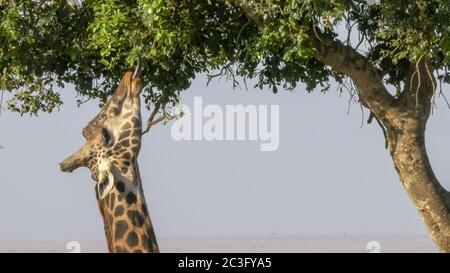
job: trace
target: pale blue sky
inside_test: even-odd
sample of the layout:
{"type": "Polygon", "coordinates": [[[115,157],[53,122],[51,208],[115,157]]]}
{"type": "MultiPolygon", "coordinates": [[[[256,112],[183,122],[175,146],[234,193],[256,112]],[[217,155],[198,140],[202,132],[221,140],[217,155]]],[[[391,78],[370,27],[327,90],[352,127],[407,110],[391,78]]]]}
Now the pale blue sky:
{"type": "MultiPolygon", "coordinates": [[[[170,124],[156,126],[144,139],[139,161],[146,196],[157,235],[161,238],[190,237],[293,235],[379,235],[427,234],[425,228],[416,210],[403,191],[389,154],[384,148],[384,139],[376,123],[360,128],[361,114],[358,104],[353,106],[347,115],[347,93],[340,97],[333,86],[328,94],[317,92],[308,95],[301,84],[294,93],[280,91],[276,96],[267,90],[232,90],[230,84],[223,81],[205,87],[205,77],[201,75],[183,95],[183,104],[192,105],[194,96],[203,96],[203,104],[280,104],[280,146],[276,152],[259,152],[259,143],[247,141],[223,142],[173,141],[170,135],[170,124]]],[[[95,199],[94,184],[87,169],[80,169],[71,174],[59,172],[58,163],[84,144],[80,129],[98,112],[97,103],[87,103],[78,108],[75,104],[75,90],[68,88],[61,93],[65,103],[60,112],[51,115],[43,114],[37,118],[24,117],[4,111],[0,116],[0,143],[5,148],[0,150],[0,173],[3,196],[0,200],[3,221],[0,226],[0,240],[104,240],[103,227],[95,199]]],[[[430,119],[427,132],[427,145],[432,164],[439,179],[446,187],[450,187],[450,171],[448,167],[450,130],[450,113],[442,99],[437,99],[439,109],[430,119]]]]}

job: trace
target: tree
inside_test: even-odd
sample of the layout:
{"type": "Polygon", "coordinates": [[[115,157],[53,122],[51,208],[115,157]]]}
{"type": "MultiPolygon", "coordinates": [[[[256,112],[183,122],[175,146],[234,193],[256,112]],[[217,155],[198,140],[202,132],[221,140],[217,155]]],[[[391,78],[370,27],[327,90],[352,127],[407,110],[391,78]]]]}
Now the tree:
{"type": "Polygon", "coordinates": [[[236,86],[246,79],[257,79],[256,87],[269,86],[276,93],[279,88],[293,90],[298,82],[305,82],[308,92],[318,88],[327,92],[333,79],[343,86],[347,77],[354,83],[349,86],[358,98],[359,103],[371,113],[369,120],[375,119],[382,129],[388,149],[405,190],[421,214],[431,236],[441,251],[450,253],[450,193],[441,186],[432,169],[426,153],[424,132],[437,93],[442,94],[442,85],[450,83],[450,2],[442,0],[383,0],[379,1],[347,0],[233,0],[215,1],[159,0],[113,1],[87,0],[76,3],[71,1],[4,1],[0,2],[0,87],[9,92],[8,106],[12,111],[35,114],[40,110],[49,112],[62,103],[52,84],[73,83],[80,95],[105,101],[123,70],[131,66],[139,55],[144,63],[143,79],[146,86],[143,94],[147,107],[159,108],[178,101],[180,91],[188,88],[191,80],[199,73],[207,73],[210,78],[225,74],[236,86]],[[338,26],[344,26],[348,32],[347,37],[339,37],[338,26]],[[358,43],[352,43],[351,37],[358,37],[358,43]]]}

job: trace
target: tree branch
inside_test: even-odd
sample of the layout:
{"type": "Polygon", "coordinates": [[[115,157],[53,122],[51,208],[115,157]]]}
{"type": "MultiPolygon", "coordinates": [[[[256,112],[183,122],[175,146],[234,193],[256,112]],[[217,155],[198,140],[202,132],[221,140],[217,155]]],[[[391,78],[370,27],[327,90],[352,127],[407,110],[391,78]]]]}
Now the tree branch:
{"type": "MultiPolygon", "coordinates": [[[[323,64],[328,65],[336,71],[351,78],[355,84],[357,88],[361,104],[368,109],[377,117],[383,121],[387,111],[392,109],[396,99],[389,93],[383,83],[383,76],[376,67],[374,67],[366,57],[362,55],[355,49],[349,46],[345,45],[340,41],[333,38],[326,34],[322,33],[319,29],[314,26],[308,26],[309,36],[316,50],[312,56],[323,64]]],[[[246,0],[233,0],[231,1],[241,8],[260,30],[263,28],[263,20],[261,15],[256,13],[254,8],[246,0]]]]}
{"type": "Polygon", "coordinates": [[[250,19],[252,20],[259,30],[262,30],[263,26],[263,20],[261,16],[255,12],[253,7],[245,0],[231,0],[236,6],[240,7],[249,18],[250,19]]]}
{"type": "Polygon", "coordinates": [[[405,79],[405,84],[399,100],[404,104],[411,108],[416,108],[417,110],[420,106],[425,107],[422,109],[427,112],[430,110],[432,102],[433,97],[437,88],[437,84],[436,79],[433,73],[430,69],[431,65],[430,65],[428,60],[422,56],[418,58],[416,62],[411,62],[405,79]]]}
{"type": "Polygon", "coordinates": [[[331,66],[334,70],[351,78],[357,87],[361,102],[365,107],[370,109],[376,116],[381,117],[394,104],[395,99],[387,90],[383,83],[382,75],[379,74],[377,69],[370,63],[366,57],[362,55],[353,48],[345,45],[340,41],[332,38],[317,30],[310,35],[316,49],[314,56],[316,59],[324,64],[331,66]]]}
{"type": "Polygon", "coordinates": [[[155,108],[152,112],[147,122],[147,124],[146,128],[142,133],[142,135],[146,134],[150,130],[152,126],[160,122],[164,121],[168,121],[173,119],[177,119],[183,116],[183,111],[178,114],[168,114],[164,103],[163,105],[160,100],[155,104],[155,108]],[[161,111],[161,116],[157,117],[155,120],[156,114],[161,111]]]}
{"type": "Polygon", "coordinates": [[[370,111],[370,115],[367,121],[368,124],[371,124],[373,119],[374,118],[375,118],[378,124],[382,130],[384,138],[385,138],[385,149],[389,148],[388,147],[388,140],[385,127],[384,126],[380,120],[371,112],[370,111]]]}
{"type": "Polygon", "coordinates": [[[148,120],[147,121],[146,129],[142,132],[142,135],[146,133],[150,130],[152,126],[161,121],[159,120],[154,120],[155,117],[159,110],[161,105],[161,101],[160,100],[155,104],[155,108],[150,115],[148,120]]]}

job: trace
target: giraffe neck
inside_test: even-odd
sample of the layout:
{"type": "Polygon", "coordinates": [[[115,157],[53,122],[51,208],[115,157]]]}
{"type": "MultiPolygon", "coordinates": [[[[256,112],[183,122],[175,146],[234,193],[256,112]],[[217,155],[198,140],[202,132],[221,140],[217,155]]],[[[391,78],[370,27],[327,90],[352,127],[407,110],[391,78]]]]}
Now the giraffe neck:
{"type": "Polygon", "coordinates": [[[144,195],[137,162],[135,162],[134,167],[130,167],[128,173],[124,176],[120,176],[116,177],[115,186],[105,198],[101,200],[97,200],[101,214],[103,218],[106,238],[107,238],[108,248],[110,252],[159,252],[159,250],[144,195]]]}

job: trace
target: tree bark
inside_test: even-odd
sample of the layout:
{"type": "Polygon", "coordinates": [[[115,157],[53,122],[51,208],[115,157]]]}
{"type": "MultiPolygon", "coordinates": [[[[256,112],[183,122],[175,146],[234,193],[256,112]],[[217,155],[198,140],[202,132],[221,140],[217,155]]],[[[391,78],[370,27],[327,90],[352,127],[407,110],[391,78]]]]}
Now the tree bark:
{"type": "Polygon", "coordinates": [[[418,210],[426,225],[430,235],[438,247],[441,252],[450,252],[450,211],[449,192],[442,187],[435,175],[433,171],[427,155],[425,144],[425,123],[413,118],[409,118],[404,121],[401,127],[393,128],[388,129],[388,140],[390,152],[404,188],[410,198],[418,210]]]}

